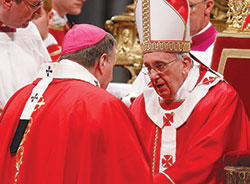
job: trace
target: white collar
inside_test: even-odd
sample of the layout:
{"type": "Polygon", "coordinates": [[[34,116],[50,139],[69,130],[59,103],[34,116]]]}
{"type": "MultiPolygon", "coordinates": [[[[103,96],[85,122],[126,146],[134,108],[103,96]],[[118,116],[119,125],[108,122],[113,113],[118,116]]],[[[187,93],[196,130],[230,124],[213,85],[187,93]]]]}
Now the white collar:
{"type": "Polygon", "coordinates": [[[28,120],[30,119],[33,112],[37,103],[40,99],[48,87],[52,80],[56,78],[59,79],[76,79],[88,82],[96,86],[100,86],[100,85],[97,79],[84,67],[72,61],[68,60],[62,60],[61,63],[46,63],[42,64],[42,66],[40,70],[38,78],[42,78],[35,87],[34,87],[30,96],[26,103],[20,119],[24,120],[28,120]]]}
{"type": "Polygon", "coordinates": [[[52,23],[54,25],[61,26],[65,26],[67,24],[68,20],[66,16],[63,17],[59,16],[59,14],[55,11],[57,10],[52,9],[52,11],[54,14],[53,20],[52,23]]]}
{"type": "Polygon", "coordinates": [[[58,43],[52,34],[48,33],[47,39],[46,37],[43,41],[46,47],[47,47],[54,44],[58,44],[58,43]]]}
{"type": "Polygon", "coordinates": [[[207,25],[208,26],[205,26],[202,30],[195,34],[191,36],[191,38],[204,32],[212,25],[210,21],[207,25]]]}
{"type": "Polygon", "coordinates": [[[155,125],[161,129],[162,133],[161,139],[160,156],[159,165],[160,163],[159,171],[161,172],[169,167],[166,163],[173,164],[176,159],[177,135],[177,128],[184,124],[187,120],[201,99],[205,97],[211,87],[217,84],[222,79],[213,73],[208,71],[202,79],[196,86],[196,84],[199,78],[199,65],[195,64],[188,74],[188,76],[181,87],[177,92],[178,98],[184,100],[182,104],[178,107],[170,110],[166,110],[162,108],[159,101],[159,97],[155,91],[151,86],[144,89],[145,104],[146,112],[149,118],[153,121],[155,125]]]}
{"type": "Polygon", "coordinates": [[[143,90],[145,99],[145,104],[146,112],[149,117],[157,126],[161,128],[164,126],[164,122],[163,117],[167,114],[174,113],[174,120],[172,126],[175,128],[177,128],[183,124],[188,118],[197,104],[207,93],[212,86],[216,85],[219,81],[223,79],[212,73],[208,71],[203,78],[199,84],[195,86],[196,83],[199,77],[199,70],[198,66],[194,65],[187,78],[181,87],[178,91],[178,99],[182,99],[185,101],[178,108],[171,110],[166,110],[161,107],[159,103],[159,96],[156,92],[153,87],[148,87],[143,90]],[[212,78],[215,80],[209,84],[203,85],[203,80],[207,79],[212,78]]]}
{"type": "Polygon", "coordinates": [[[190,70],[187,77],[182,85],[177,92],[176,97],[177,100],[181,99],[185,99],[187,98],[186,93],[187,92],[191,92],[194,88],[198,80],[199,76],[199,70],[200,64],[196,63],[198,62],[193,62],[193,66],[190,70]]]}
{"type": "Polygon", "coordinates": [[[39,74],[38,78],[58,78],[62,79],[66,78],[82,80],[90,83],[96,86],[100,87],[99,81],[97,80],[95,76],[90,73],[86,68],[79,64],[73,61],[66,59],[64,59],[59,62],[61,63],[44,63],[41,68],[39,74]]]}

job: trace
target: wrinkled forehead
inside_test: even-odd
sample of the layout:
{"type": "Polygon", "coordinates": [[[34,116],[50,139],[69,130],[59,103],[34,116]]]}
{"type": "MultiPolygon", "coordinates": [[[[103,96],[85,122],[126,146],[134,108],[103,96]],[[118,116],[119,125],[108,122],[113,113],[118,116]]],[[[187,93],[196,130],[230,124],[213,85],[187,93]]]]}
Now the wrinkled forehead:
{"type": "Polygon", "coordinates": [[[177,53],[162,52],[160,51],[151,51],[153,52],[148,52],[143,55],[144,59],[144,64],[149,64],[157,62],[166,62],[164,61],[168,62],[169,61],[177,58],[177,53]]]}
{"type": "MultiPolygon", "coordinates": [[[[30,2],[36,4],[36,3],[44,2],[45,0],[26,0],[30,2]]],[[[22,2],[23,0],[14,0],[16,3],[19,3],[22,2]]],[[[47,0],[46,0],[47,1],[47,0]]]]}
{"type": "Polygon", "coordinates": [[[203,1],[205,0],[188,0],[189,4],[195,4],[203,1]]]}

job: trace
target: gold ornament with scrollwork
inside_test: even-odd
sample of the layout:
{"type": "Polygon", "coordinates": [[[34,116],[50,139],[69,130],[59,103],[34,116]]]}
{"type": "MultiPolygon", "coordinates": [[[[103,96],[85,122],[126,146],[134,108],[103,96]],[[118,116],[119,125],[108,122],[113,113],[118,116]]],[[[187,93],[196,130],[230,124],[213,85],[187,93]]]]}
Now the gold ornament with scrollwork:
{"type": "Polygon", "coordinates": [[[228,2],[228,0],[214,0],[214,6],[211,12],[211,21],[213,24],[216,30],[220,32],[224,31],[227,27],[226,21],[227,21],[228,2]]]}
{"type": "Polygon", "coordinates": [[[227,13],[228,20],[227,21],[228,26],[225,32],[237,33],[242,32],[242,29],[245,22],[245,20],[249,13],[248,9],[250,4],[250,1],[248,0],[229,0],[228,5],[229,9],[227,13]]]}
{"type": "Polygon", "coordinates": [[[225,168],[226,171],[225,184],[249,184],[250,182],[250,169],[249,167],[237,166],[239,167],[227,166],[225,168]]]}
{"type": "Polygon", "coordinates": [[[128,69],[132,77],[128,82],[128,83],[132,83],[135,79],[139,73],[142,66],[143,59],[142,56],[142,51],[141,49],[138,35],[135,20],[135,11],[136,1],[130,5],[126,6],[126,8],[129,12],[121,15],[115,16],[112,17],[111,20],[107,20],[105,24],[106,28],[113,33],[117,41],[117,61],[116,65],[126,67],[124,68],[128,69]]]}

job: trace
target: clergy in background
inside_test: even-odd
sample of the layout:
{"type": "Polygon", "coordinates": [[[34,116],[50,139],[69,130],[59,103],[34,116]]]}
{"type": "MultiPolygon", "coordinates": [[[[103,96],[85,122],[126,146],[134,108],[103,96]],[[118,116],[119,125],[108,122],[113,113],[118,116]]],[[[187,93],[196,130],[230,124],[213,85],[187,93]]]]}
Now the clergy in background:
{"type": "Polygon", "coordinates": [[[61,55],[61,51],[62,51],[61,45],[59,45],[54,37],[50,32],[49,34],[49,30],[48,26],[51,25],[54,15],[54,14],[52,11],[52,0],[44,0],[41,10],[41,16],[37,17],[35,17],[32,21],[37,27],[41,36],[42,39],[49,53],[51,58],[54,62],[58,61],[61,55]]]}
{"type": "Polygon", "coordinates": [[[52,11],[54,14],[53,20],[51,25],[49,27],[49,33],[51,33],[58,43],[61,46],[63,42],[65,35],[70,28],[71,28],[71,25],[66,15],[68,14],[73,15],[79,15],[81,12],[83,4],[87,0],[52,0],[52,7],[53,7],[52,11]]]}
{"type": "Polygon", "coordinates": [[[51,59],[35,25],[30,21],[34,18],[40,16],[41,12],[41,7],[43,3],[43,0],[35,1],[32,2],[24,0],[0,0],[0,114],[2,110],[1,104],[3,107],[7,102],[10,97],[19,89],[24,86],[32,82],[37,76],[40,68],[42,64],[46,61],[50,61],[51,59]]]}
{"type": "Polygon", "coordinates": [[[136,122],[127,106],[118,99],[110,94],[105,90],[112,77],[112,71],[116,61],[116,43],[112,35],[97,27],[86,24],[75,25],[67,34],[63,43],[61,63],[47,63],[43,64],[38,78],[31,84],[24,87],[12,96],[3,111],[0,121],[0,176],[1,184],[15,183],[20,184],[33,184],[37,183],[56,184],[74,184],[78,183],[91,184],[150,184],[152,178],[146,153],[139,135],[136,122]]]}

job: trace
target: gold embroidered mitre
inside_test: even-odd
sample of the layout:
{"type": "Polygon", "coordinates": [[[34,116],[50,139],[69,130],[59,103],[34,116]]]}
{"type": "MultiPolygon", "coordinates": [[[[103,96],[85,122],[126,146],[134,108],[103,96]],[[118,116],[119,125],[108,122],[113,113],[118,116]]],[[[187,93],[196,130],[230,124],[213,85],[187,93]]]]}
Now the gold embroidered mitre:
{"type": "Polygon", "coordinates": [[[179,52],[190,52],[190,45],[189,14],[189,7],[188,0],[138,0],[136,7],[136,14],[135,14],[138,31],[143,53],[154,51],[179,52]]]}

